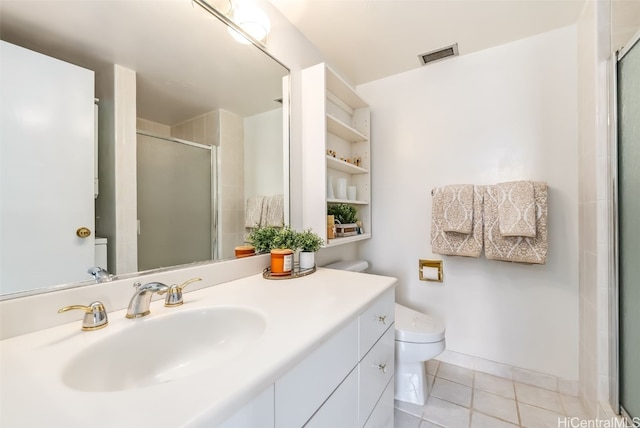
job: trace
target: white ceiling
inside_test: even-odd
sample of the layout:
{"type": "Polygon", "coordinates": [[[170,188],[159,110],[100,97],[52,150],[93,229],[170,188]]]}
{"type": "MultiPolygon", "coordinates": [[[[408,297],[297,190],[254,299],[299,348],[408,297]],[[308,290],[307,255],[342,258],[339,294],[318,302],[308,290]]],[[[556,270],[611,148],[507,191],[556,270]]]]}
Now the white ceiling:
{"type": "Polygon", "coordinates": [[[188,0],[146,0],[124,1],[101,0],[0,0],[0,35],[3,40],[98,72],[117,64],[136,72],[138,117],[171,125],[207,112],[222,108],[244,117],[281,107],[275,100],[282,97],[282,78],[288,71],[254,46],[241,44],[232,39],[224,24],[188,0]]]}
{"type": "Polygon", "coordinates": [[[421,67],[417,55],[455,43],[459,44],[459,54],[464,55],[576,23],[586,0],[270,0],[321,52],[327,60],[356,84],[360,84],[421,67]]]}

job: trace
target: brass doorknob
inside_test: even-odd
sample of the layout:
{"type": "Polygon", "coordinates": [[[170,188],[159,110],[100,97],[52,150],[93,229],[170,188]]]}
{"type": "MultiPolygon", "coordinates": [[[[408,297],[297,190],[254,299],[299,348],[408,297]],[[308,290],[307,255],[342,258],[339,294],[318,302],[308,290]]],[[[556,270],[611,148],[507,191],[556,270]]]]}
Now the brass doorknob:
{"type": "Polygon", "coordinates": [[[86,227],[81,227],[76,230],[76,235],[81,238],[86,238],[90,236],[91,234],[91,230],[86,227]]]}

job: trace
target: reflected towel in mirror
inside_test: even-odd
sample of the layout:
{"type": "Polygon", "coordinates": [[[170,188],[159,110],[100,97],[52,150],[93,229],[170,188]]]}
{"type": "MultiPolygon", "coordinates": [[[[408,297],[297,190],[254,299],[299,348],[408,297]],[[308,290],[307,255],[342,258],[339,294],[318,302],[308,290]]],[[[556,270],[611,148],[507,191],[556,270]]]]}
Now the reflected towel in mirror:
{"type": "Polygon", "coordinates": [[[261,224],[263,226],[269,226],[280,227],[284,226],[284,198],[283,194],[280,194],[266,197],[262,215],[261,224]]]}
{"type": "Polygon", "coordinates": [[[261,225],[265,202],[265,196],[254,196],[247,199],[246,203],[245,216],[245,227],[250,228],[255,228],[261,225]]]}

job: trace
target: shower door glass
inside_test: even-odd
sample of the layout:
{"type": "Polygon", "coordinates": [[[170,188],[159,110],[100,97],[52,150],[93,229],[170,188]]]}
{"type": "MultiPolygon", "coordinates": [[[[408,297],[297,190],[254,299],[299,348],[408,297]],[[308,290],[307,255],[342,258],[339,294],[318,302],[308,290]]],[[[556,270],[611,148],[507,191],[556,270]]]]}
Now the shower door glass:
{"type": "Polygon", "coordinates": [[[620,396],[620,404],[629,417],[640,417],[640,265],[638,261],[640,257],[640,44],[636,43],[622,53],[618,63],[617,81],[618,85],[617,95],[618,99],[618,149],[619,255],[619,312],[620,334],[619,342],[620,396]]]}
{"type": "Polygon", "coordinates": [[[213,183],[212,161],[215,148],[194,143],[184,144],[175,139],[154,137],[138,133],[137,139],[137,169],[138,203],[137,207],[139,223],[138,238],[138,267],[140,271],[213,259],[215,243],[214,209],[212,209],[213,183]]]}

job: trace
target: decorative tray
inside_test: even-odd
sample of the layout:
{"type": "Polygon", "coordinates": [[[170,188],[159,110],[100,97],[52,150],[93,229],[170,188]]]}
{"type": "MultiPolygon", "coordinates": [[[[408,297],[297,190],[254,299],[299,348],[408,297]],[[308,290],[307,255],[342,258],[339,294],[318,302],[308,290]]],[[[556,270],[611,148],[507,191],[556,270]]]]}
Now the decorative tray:
{"type": "Polygon", "coordinates": [[[263,269],[263,278],[273,280],[277,280],[292,279],[301,277],[309,275],[316,271],[316,264],[312,268],[304,269],[300,269],[298,263],[295,263],[291,274],[285,275],[272,275],[270,267],[263,269]]]}

